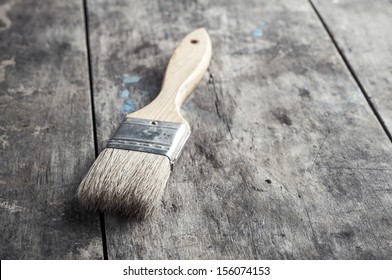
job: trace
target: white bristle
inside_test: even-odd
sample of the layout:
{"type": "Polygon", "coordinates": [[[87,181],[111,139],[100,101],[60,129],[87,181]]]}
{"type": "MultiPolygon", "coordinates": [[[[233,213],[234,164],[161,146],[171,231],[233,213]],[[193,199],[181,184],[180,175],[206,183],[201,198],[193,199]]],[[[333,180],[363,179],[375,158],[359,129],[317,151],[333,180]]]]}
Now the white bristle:
{"type": "Polygon", "coordinates": [[[140,218],[147,216],[153,212],[154,208],[158,205],[170,174],[170,164],[169,160],[166,156],[127,150],[107,148],[102,151],[81,183],[77,193],[77,197],[83,205],[91,209],[106,212],[119,213],[140,218]]]}

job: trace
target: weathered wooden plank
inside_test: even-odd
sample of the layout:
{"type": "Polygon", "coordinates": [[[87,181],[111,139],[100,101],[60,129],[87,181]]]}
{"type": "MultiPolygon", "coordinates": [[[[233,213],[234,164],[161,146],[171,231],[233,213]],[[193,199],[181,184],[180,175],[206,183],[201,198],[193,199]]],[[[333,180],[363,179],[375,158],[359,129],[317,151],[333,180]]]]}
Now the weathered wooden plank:
{"type": "Polygon", "coordinates": [[[99,223],[97,216],[82,210],[74,199],[76,189],[83,175],[94,160],[94,149],[92,127],[91,107],[86,54],[85,32],[82,1],[40,1],[39,5],[34,1],[1,1],[0,6],[0,177],[0,259],[57,259],[102,258],[102,244],[99,223]]]}
{"type": "Polygon", "coordinates": [[[323,20],[333,34],[339,48],[347,59],[360,82],[390,133],[392,132],[392,37],[391,29],[392,23],[392,2],[387,0],[377,0],[373,1],[359,0],[336,0],[322,1],[317,0],[312,1],[323,20]]]}
{"type": "Polygon", "coordinates": [[[272,259],[337,259],[392,258],[391,239],[391,212],[392,146],[308,2],[304,0],[288,1],[181,1],[115,1],[89,1],[96,110],[100,150],[119,123],[123,114],[147,104],[158,92],[163,72],[171,52],[177,42],[192,29],[202,26],[208,29],[213,43],[213,57],[209,72],[197,90],[184,106],[183,112],[191,125],[193,133],[172,175],[160,208],[154,217],[140,223],[111,215],[106,220],[109,259],[190,259],[194,258],[209,259],[267,258],[272,259]]]}

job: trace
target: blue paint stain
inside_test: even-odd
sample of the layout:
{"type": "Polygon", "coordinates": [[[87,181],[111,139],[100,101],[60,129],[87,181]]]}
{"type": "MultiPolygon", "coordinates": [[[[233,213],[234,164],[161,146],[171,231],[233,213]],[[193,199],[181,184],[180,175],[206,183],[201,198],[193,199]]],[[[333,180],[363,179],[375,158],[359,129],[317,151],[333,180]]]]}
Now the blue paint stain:
{"type": "Polygon", "coordinates": [[[129,97],[129,93],[128,89],[123,89],[121,90],[120,90],[118,94],[119,98],[123,99],[127,99],[129,97]]]}
{"type": "Polygon", "coordinates": [[[134,84],[139,82],[142,78],[140,76],[134,75],[136,76],[131,76],[127,74],[124,74],[123,77],[122,81],[124,85],[129,84],[134,84]]]}
{"type": "Polygon", "coordinates": [[[132,113],[132,112],[136,111],[136,107],[135,103],[131,98],[129,90],[129,88],[134,86],[130,86],[128,85],[133,85],[138,83],[142,78],[142,77],[135,75],[132,76],[128,74],[124,74],[123,73],[122,78],[121,88],[118,93],[118,97],[121,99],[124,99],[124,101],[121,108],[121,113],[124,114],[132,113]]]}
{"type": "Polygon", "coordinates": [[[136,111],[136,107],[134,101],[132,99],[128,99],[123,103],[121,111],[124,113],[130,113],[136,111]]]}
{"type": "Polygon", "coordinates": [[[259,38],[263,36],[263,31],[259,28],[255,29],[252,33],[252,36],[255,38],[259,38]]]}

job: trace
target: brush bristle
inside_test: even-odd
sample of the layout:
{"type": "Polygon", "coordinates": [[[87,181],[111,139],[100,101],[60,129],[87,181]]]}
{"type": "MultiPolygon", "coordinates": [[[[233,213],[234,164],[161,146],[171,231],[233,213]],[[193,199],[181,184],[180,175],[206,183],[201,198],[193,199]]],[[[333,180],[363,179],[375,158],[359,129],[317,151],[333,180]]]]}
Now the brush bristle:
{"type": "Polygon", "coordinates": [[[100,154],[78,188],[77,197],[82,204],[91,209],[105,212],[118,213],[139,218],[143,218],[151,214],[161,199],[163,191],[167,183],[170,173],[170,164],[169,160],[166,156],[127,150],[105,148],[100,154]]]}

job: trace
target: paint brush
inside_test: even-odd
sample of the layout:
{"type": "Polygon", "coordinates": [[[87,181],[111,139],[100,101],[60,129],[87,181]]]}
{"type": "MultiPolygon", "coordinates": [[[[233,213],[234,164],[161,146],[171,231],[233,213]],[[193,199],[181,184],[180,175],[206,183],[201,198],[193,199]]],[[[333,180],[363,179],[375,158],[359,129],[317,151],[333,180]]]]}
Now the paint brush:
{"type": "Polygon", "coordinates": [[[190,134],[190,127],[180,113],[181,106],[187,97],[198,85],[208,67],[211,57],[211,44],[209,36],[205,29],[201,28],[192,32],[185,37],[173,53],[168,64],[160,93],[149,105],[133,113],[129,114],[109,141],[106,147],[100,154],[78,188],[77,197],[82,204],[91,209],[105,212],[118,213],[143,218],[152,213],[160,201],[172,168],[190,134]]]}

